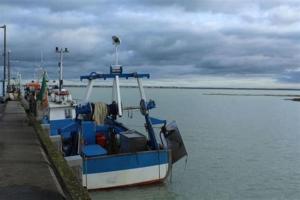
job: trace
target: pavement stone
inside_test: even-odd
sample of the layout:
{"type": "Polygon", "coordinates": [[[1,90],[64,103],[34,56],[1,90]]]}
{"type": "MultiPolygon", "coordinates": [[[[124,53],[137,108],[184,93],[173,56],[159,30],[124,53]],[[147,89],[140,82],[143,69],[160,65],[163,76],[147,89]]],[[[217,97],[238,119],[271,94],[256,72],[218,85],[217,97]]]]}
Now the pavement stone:
{"type": "Polygon", "coordinates": [[[8,101],[6,105],[0,104],[0,183],[0,199],[47,199],[65,199],[65,197],[53,171],[50,164],[47,159],[35,132],[33,128],[29,125],[25,111],[19,101],[8,101]]]}

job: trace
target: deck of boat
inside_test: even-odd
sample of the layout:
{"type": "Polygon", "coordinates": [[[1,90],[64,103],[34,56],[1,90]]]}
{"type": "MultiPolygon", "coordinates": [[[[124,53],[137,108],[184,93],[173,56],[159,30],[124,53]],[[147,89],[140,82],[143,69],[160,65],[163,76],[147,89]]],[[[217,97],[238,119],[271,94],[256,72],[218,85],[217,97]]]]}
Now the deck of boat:
{"type": "Polygon", "coordinates": [[[0,106],[0,183],[0,199],[64,199],[66,198],[59,183],[56,178],[50,164],[47,159],[35,132],[33,128],[28,125],[26,114],[19,101],[9,101],[6,105],[2,104],[0,106]]]}

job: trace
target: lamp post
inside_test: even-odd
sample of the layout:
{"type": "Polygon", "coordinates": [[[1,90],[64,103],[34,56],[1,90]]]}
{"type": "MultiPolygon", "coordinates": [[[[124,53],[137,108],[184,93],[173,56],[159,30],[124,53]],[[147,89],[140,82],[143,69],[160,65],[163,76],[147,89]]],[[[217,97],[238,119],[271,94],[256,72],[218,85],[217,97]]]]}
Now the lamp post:
{"type": "Polygon", "coordinates": [[[56,53],[59,53],[60,55],[59,70],[60,70],[59,73],[60,71],[59,82],[59,92],[61,92],[63,83],[63,54],[65,53],[69,53],[68,48],[62,48],[56,47],[56,53]]]}
{"type": "Polygon", "coordinates": [[[11,52],[12,51],[8,50],[7,54],[8,60],[8,61],[7,65],[8,63],[7,68],[7,80],[8,78],[7,84],[7,88],[10,90],[11,89],[10,86],[11,70],[10,61],[10,56],[11,52]]]}
{"type": "Polygon", "coordinates": [[[4,51],[3,56],[4,56],[3,71],[3,75],[2,90],[3,96],[5,96],[5,88],[6,72],[6,25],[2,25],[4,26],[0,26],[0,28],[3,28],[4,30],[4,51]]]}

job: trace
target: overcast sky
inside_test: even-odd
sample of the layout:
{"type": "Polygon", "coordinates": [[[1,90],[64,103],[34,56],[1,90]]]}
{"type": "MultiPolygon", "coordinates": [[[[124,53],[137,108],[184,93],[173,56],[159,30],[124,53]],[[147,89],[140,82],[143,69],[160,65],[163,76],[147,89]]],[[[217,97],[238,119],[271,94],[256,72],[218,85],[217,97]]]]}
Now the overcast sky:
{"type": "MultiPolygon", "coordinates": [[[[70,53],[64,56],[64,74],[66,79],[75,79],[92,71],[107,72],[109,65],[113,63],[113,46],[111,40],[111,35],[117,35],[121,37],[122,43],[120,47],[120,63],[129,71],[149,72],[155,80],[174,80],[178,83],[189,83],[191,79],[196,86],[215,86],[216,81],[218,86],[231,86],[230,84],[255,86],[260,85],[267,87],[286,86],[295,85],[300,87],[300,0],[191,0],[187,1],[177,0],[71,0],[55,0],[51,1],[35,0],[0,0],[0,24],[7,24],[8,45],[12,52],[12,65],[14,71],[20,71],[26,79],[32,78],[34,70],[40,63],[40,55],[42,50],[44,57],[44,66],[47,70],[50,78],[55,78],[58,69],[57,65],[58,55],[54,53],[55,46],[68,47],[70,53]]],[[[0,42],[1,52],[3,43],[1,39],[0,42]]],[[[1,38],[4,33],[0,30],[1,38]]]]}

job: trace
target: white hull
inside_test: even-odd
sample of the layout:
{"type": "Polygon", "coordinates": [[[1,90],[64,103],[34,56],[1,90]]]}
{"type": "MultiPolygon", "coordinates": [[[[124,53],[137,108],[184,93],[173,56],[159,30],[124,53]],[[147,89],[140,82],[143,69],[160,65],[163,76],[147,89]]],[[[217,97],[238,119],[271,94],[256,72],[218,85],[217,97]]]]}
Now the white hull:
{"type": "Polygon", "coordinates": [[[99,173],[87,174],[88,175],[83,174],[82,178],[83,184],[88,189],[101,189],[108,188],[125,186],[141,184],[145,184],[165,179],[167,177],[169,168],[169,164],[164,164],[152,166],[139,168],[131,169],[116,171],[99,173]]]}

